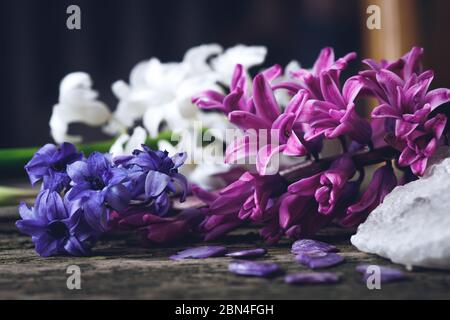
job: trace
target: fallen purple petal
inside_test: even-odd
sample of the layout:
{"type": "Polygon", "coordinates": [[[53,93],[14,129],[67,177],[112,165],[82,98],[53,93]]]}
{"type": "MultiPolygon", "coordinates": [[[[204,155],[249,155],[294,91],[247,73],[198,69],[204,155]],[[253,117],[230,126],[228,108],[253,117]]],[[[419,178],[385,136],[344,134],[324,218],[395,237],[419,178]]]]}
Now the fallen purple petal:
{"type": "Polygon", "coordinates": [[[265,255],[267,252],[267,250],[263,248],[258,248],[256,249],[252,249],[234,252],[225,255],[228,257],[237,258],[250,258],[259,257],[265,255]]]}
{"type": "Polygon", "coordinates": [[[340,281],[340,277],[336,273],[322,272],[300,272],[298,273],[290,274],[285,277],[285,283],[292,284],[323,284],[336,283],[340,281]]]}
{"type": "Polygon", "coordinates": [[[331,252],[337,252],[339,251],[335,246],[322,242],[310,239],[303,239],[297,241],[293,243],[291,251],[292,253],[297,254],[314,251],[331,252]]]}
{"type": "Polygon", "coordinates": [[[272,263],[263,263],[248,261],[234,261],[229,264],[228,270],[233,273],[240,275],[249,276],[264,277],[268,277],[280,272],[281,271],[280,267],[276,264],[272,263]]]}
{"type": "Polygon", "coordinates": [[[322,252],[317,250],[312,252],[303,252],[297,255],[296,256],[296,260],[306,267],[313,269],[328,268],[339,264],[343,262],[344,258],[338,254],[330,252],[322,252]]]}
{"type": "Polygon", "coordinates": [[[404,272],[400,270],[388,267],[373,265],[363,264],[365,265],[358,265],[355,270],[363,275],[363,281],[367,281],[368,278],[373,275],[379,270],[380,274],[380,283],[388,283],[392,282],[405,280],[407,278],[404,272]]]}
{"type": "Polygon", "coordinates": [[[188,249],[179,252],[175,255],[173,255],[169,258],[173,260],[194,259],[204,259],[206,258],[224,256],[227,252],[227,248],[220,246],[201,246],[203,247],[197,247],[188,249]]]}

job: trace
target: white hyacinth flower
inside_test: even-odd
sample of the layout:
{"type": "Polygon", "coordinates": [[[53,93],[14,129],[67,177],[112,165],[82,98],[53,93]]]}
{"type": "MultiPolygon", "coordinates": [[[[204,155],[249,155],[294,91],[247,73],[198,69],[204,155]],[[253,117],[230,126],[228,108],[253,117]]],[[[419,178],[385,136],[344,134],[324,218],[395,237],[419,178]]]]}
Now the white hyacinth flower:
{"type": "Polygon", "coordinates": [[[115,143],[111,146],[110,151],[113,157],[121,156],[126,155],[130,155],[135,150],[142,150],[142,144],[145,144],[148,134],[146,130],[138,125],[134,130],[131,136],[127,134],[122,134],[116,139],[115,143]]]}
{"type": "Polygon", "coordinates": [[[69,124],[74,123],[83,123],[90,126],[101,126],[111,119],[111,114],[107,106],[102,102],[97,99],[98,93],[92,89],[92,81],[90,77],[87,73],[80,72],[76,72],[68,75],[62,80],[60,85],[59,102],[54,106],[50,122],[50,127],[52,136],[56,143],[60,143],[67,142],[78,143],[82,141],[82,136],[68,135],[69,124]]]}
{"type": "MultiPolygon", "coordinates": [[[[194,105],[191,101],[192,97],[206,90],[224,91],[218,83],[229,86],[235,65],[240,63],[247,69],[263,63],[267,52],[266,47],[238,45],[224,51],[217,43],[195,47],[187,51],[182,62],[163,63],[155,58],[140,63],[134,67],[130,75],[129,85],[121,80],[113,84],[113,91],[120,100],[112,119],[104,129],[107,133],[114,134],[122,133],[117,143],[111,151],[116,154],[130,152],[127,147],[123,148],[124,143],[130,139],[126,132],[130,128],[138,121],[142,121],[150,136],[154,138],[158,136],[162,128],[174,132],[189,132],[194,133],[196,124],[201,123],[204,128],[212,129],[216,132],[223,132],[228,128],[233,128],[226,116],[215,112],[206,112],[194,105]]],[[[199,153],[208,148],[213,148],[214,144],[210,144],[206,147],[199,146],[189,147],[192,142],[188,142],[183,138],[175,147],[169,141],[159,141],[159,148],[173,154],[180,152],[188,152],[188,162],[179,169],[190,181],[206,189],[213,189],[223,185],[223,181],[215,175],[229,171],[231,166],[223,164],[222,158],[215,161],[191,161],[194,153],[199,153]]],[[[222,143],[223,136],[216,135],[216,144],[222,143]]]]}
{"type": "Polygon", "coordinates": [[[240,64],[247,70],[255,66],[261,65],[265,60],[267,53],[267,48],[262,46],[253,46],[237,45],[233,47],[228,49],[222,54],[212,59],[211,62],[212,67],[221,82],[229,86],[236,64],[240,64]]]}
{"type": "Polygon", "coordinates": [[[225,116],[218,114],[205,112],[192,104],[191,99],[194,95],[206,90],[223,91],[217,82],[229,85],[234,68],[237,63],[241,63],[247,69],[263,63],[267,52],[266,47],[238,45],[223,52],[222,47],[216,44],[209,44],[192,48],[186,52],[183,61],[179,62],[163,63],[155,58],[139,63],[131,72],[129,85],[121,80],[113,84],[113,91],[120,100],[113,118],[105,129],[107,133],[116,134],[134,126],[135,122],[141,120],[152,137],[157,137],[163,124],[169,130],[189,129],[193,121],[202,121],[205,127],[216,128],[229,128],[230,124],[225,116]],[[211,56],[216,56],[209,62],[208,60],[211,56]]]}
{"type": "MultiPolygon", "coordinates": [[[[121,80],[112,84],[112,91],[119,100],[116,110],[112,115],[106,105],[97,99],[98,95],[92,88],[92,81],[88,74],[79,72],[70,74],[61,81],[59,103],[54,106],[50,124],[52,135],[56,143],[69,142],[77,143],[82,141],[82,136],[68,135],[69,123],[82,123],[92,126],[103,126],[103,131],[118,138],[110,150],[114,156],[131,154],[131,152],[145,142],[147,134],[154,138],[164,129],[174,132],[193,132],[195,124],[201,123],[203,127],[222,132],[226,129],[234,127],[223,114],[215,112],[206,112],[192,103],[192,97],[206,90],[224,91],[221,85],[229,86],[235,65],[239,63],[248,69],[263,63],[267,52],[266,47],[237,45],[224,51],[219,44],[209,44],[195,47],[187,51],[181,62],[164,63],[155,58],[137,64],[131,71],[129,83],[121,80]],[[145,128],[137,127],[130,138],[128,132],[135,127],[136,122],[142,122],[145,128]]],[[[193,163],[183,166],[187,178],[201,186],[208,189],[221,186],[221,181],[214,174],[227,172],[230,167],[218,161],[205,163],[193,163]]],[[[162,141],[160,146],[172,153],[183,150],[185,143],[178,143],[175,148],[168,141],[162,141]]],[[[217,144],[224,138],[217,134],[217,144]]],[[[205,149],[200,145],[196,149],[205,149]]]]}

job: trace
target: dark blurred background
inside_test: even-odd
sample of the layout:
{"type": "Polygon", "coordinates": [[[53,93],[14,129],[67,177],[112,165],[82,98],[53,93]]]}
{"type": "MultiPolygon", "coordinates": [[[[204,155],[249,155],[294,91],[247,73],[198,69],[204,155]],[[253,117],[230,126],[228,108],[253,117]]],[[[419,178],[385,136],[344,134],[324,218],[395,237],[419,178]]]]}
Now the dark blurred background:
{"type": "MultiPolygon", "coordinates": [[[[228,0],[224,1],[198,0],[161,1],[137,0],[1,0],[0,5],[0,111],[0,147],[37,146],[50,141],[48,122],[53,105],[57,102],[59,81],[69,72],[84,71],[90,73],[94,82],[94,88],[100,92],[100,98],[114,109],[117,102],[109,86],[118,79],[128,80],[129,72],[137,62],[155,56],[164,61],[181,60],[186,49],[200,44],[217,42],[226,48],[239,43],[267,46],[269,54],[266,64],[279,63],[284,65],[294,58],[309,68],[322,47],[333,46],[338,57],[352,50],[366,57],[398,55],[407,51],[413,43],[426,47],[426,65],[437,69],[437,85],[450,86],[450,54],[449,41],[450,23],[448,17],[450,10],[450,0],[440,0],[228,0]],[[380,4],[383,9],[382,21],[383,29],[379,31],[369,31],[366,27],[366,9],[369,4],[380,4]],[[73,3],[80,6],[82,14],[82,30],[69,31],[66,27],[66,8],[73,3]]],[[[359,67],[355,62],[354,70],[359,67]]]]}

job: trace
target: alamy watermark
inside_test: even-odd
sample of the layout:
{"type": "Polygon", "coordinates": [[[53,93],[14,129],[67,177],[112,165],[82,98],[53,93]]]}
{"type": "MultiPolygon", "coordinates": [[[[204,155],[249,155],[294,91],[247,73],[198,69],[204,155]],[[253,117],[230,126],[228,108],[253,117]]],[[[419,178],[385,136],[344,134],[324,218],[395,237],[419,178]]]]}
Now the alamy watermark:
{"type": "Polygon", "coordinates": [[[269,158],[270,160],[267,164],[267,172],[277,173],[279,169],[279,155],[288,138],[287,133],[277,129],[249,129],[244,132],[239,129],[210,129],[204,130],[205,126],[199,121],[194,121],[188,129],[178,130],[172,131],[170,142],[178,147],[177,149],[187,153],[187,158],[184,164],[194,164],[221,165],[225,163],[232,165],[253,165],[257,164],[258,159],[269,158]]]}
{"type": "Polygon", "coordinates": [[[379,30],[382,28],[381,19],[381,10],[380,6],[376,5],[371,5],[367,7],[366,13],[370,15],[369,16],[366,21],[366,25],[369,30],[379,30]]]}
{"type": "Polygon", "coordinates": [[[369,265],[366,270],[365,273],[366,281],[366,285],[369,290],[380,290],[381,288],[381,270],[379,266],[375,265],[369,265]]]}
{"type": "Polygon", "coordinates": [[[68,279],[67,277],[66,283],[67,289],[72,290],[81,290],[81,270],[79,266],[75,265],[69,265],[66,270],[66,273],[69,274],[68,279]]]}
{"type": "Polygon", "coordinates": [[[69,30],[81,30],[81,8],[77,5],[71,5],[67,7],[66,12],[69,16],[68,16],[66,21],[66,25],[69,30]]]}

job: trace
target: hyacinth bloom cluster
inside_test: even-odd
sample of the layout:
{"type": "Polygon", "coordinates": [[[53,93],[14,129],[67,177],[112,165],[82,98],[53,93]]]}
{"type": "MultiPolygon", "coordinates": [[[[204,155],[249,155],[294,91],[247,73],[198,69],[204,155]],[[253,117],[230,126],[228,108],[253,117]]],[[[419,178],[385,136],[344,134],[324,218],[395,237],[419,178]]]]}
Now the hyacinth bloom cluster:
{"type": "Polygon", "coordinates": [[[329,169],[325,171],[291,184],[288,189],[290,193],[308,197],[313,195],[318,205],[318,212],[322,214],[327,215],[333,211],[345,190],[348,185],[350,179],[354,176],[356,169],[352,160],[347,156],[343,156],[334,162],[333,162],[329,169]]]}
{"type": "Polygon", "coordinates": [[[270,83],[282,74],[280,66],[276,65],[262,72],[255,77],[251,93],[248,89],[246,74],[243,70],[242,65],[237,65],[234,72],[229,94],[225,96],[213,91],[208,91],[194,97],[193,100],[200,108],[219,111],[227,115],[230,122],[245,131],[243,136],[237,139],[227,147],[225,161],[229,163],[235,163],[244,158],[256,158],[256,166],[260,174],[265,175],[272,158],[280,152],[292,156],[303,156],[309,153],[316,153],[320,151],[321,145],[321,140],[312,138],[305,141],[305,126],[298,120],[300,113],[308,99],[308,93],[304,91],[299,91],[285,108],[284,112],[276,100],[274,91],[270,83]]]}
{"type": "MultiPolygon", "coordinates": [[[[170,155],[180,152],[187,152],[190,158],[207,146],[199,144],[195,151],[186,147],[184,138],[176,144],[160,137],[167,131],[178,133],[195,130],[196,125],[201,122],[204,127],[221,130],[232,127],[224,115],[214,112],[205,112],[194,105],[191,101],[192,96],[206,90],[215,90],[221,92],[230,86],[231,75],[236,64],[240,63],[248,70],[263,63],[268,50],[263,46],[247,46],[239,44],[230,48],[224,48],[216,43],[198,45],[186,51],[181,61],[164,62],[156,57],[138,63],[131,71],[128,79],[116,81],[110,87],[117,99],[117,106],[112,108],[104,103],[100,94],[95,90],[94,81],[89,74],[82,72],[71,73],[64,77],[60,83],[58,104],[54,105],[49,124],[53,140],[59,144],[64,142],[79,143],[83,142],[83,134],[72,134],[69,129],[72,123],[77,123],[92,127],[101,127],[103,132],[114,137],[116,141],[109,151],[114,155],[129,155],[150,137],[158,140],[158,149],[169,151],[170,155]]],[[[213,163],[189,163],[181,168],[181,173],[191,181],[208,189],[212,189],[224,186],[225,182],[220,178],[220,174],[225,173],[230,167],[217,161],[213,163]],[[203,175],[206,170],[209,174],[203,175]]],[[[220,136],[215,136],[216,143],[222,143],[220,136]]]]}
{"type": "MultiPolygon", "coordinates": [[[[32,236],[37,252],[44,256],[62,254],[85,255],[102,233],[116,228],[137,230],[146,242],[162,244],[191,237],[212,241],[243,225],[260,226],[260,234],[267,243],[275,243],[283,237],[298,239],[312,237],[323,228],[332,224],[351,229],[362,223],[395,187],[424,175],[430,158],[435,155],[438,148],[445,144],[447,118],[443,105],[450,101],[450,89],[432,89],[433,72],[423,70],[420,62],[424,49],[415,48],[395,62],[366,60],[367,69],[345,79],[341,77],[350,62],[356,58],[355,52],[336,59],[332,48],[324,48],[311,69],[304,69],[291,64],[287,73],[278,64],[263,70],[251,78],[244,63],[228,66],[225,73],[230,73],[229,90],[213,88],[191,95],[190,101],[207,114],[219,115],[241,131],[241,135],[226,146],[225,164],[246,164],[233,170],[225,170],[222,178],[230,184],[219,190],[207,191],[180,174],[187,155],[181,152],[154,151],[144,145],[119,156],[95,153],[86,158],[70,144],[64,142],[60,147],[45,145],[26,166],[32,185],[42,181],[42,189],[32,209],[22,205],[20,211],[22,219],[16,223],[20,230],[32,236]],[[203,207],[175,210],[172,205],[174,196],[182,201],[191,194],[203,202],[203,207]],[[341,150],[325,157],[327,140],[340,144],[341,150]],[[376,98],[377,106],[371,111],[363,100],[367,97],[376,98]],[[290,166],[286,158],[297,160],[297,166],[290,166]]],[[[137,131],[142,141],[147,134],[137,131]]]]}
{"type": "Polygon", "coordinates": [[[450,101],[450,90],[445,88],[429,90],[434,76],[433,71],[423,71],[420,59],[423,54],[423,48],[414,48],[400,60],[390,63],[385,61],[378,63],[372,60],[364,60],[371,70],[360,72],[365,88],[377,98],[380,104],[372,111],[372,117],[385,119],[386,141],[401,152],[398,162],[401,167],[410,167],[415,175],[420,176],[424,174],[428,159],[434,154],[440,143],[447,121],[446,115],[438,113],[431,114],[439,106],[450,101]]]}
{"type": "Polygon", "coordinates": [[[341,86],[341,73],[356,56],[353,52],[336,60],[332,48],[324,48],[320,54],[312,69],[291,70],[285,76],[278,65],[258,73],[252,82],[241,76],[244,72],[242,66],[236,65],[229,94],[208,91],[194,97],[193,101],[202,109],[211,109],[224,113],[233,124],[242,129],[244,135],[228,146],[226,160],[230,162],[245,157],[256,157],[256,173],[246,173],[239,180],[217,193],[206,193],[196,188],[195,192],[207,205],[207,217],[203,225],[207,240],[213,238],[247,222],[257,222],[264,225],[260,233],[268,242],[273,243],[282,237],[299,238],[312,236],[323,227],[333,223],[345,227],[353,227],[364,221],[367,217],[399,183],[424,174],[428,160],[444,142],[444,135],[447,119],[443,113],[435,112],[436,108],[450,100],[450,89],[429,90],[433,77],[433,71],[423,71],[420,62],[424,49],[414,48],[396,62],[363,60],[370,68],[348,78],[341,86]],[[312,156],[320,162],[320,153],[325,139],[338,139],[342,146],[342,154],[335,155],[328,167],[296,181],[283,181],[281,168],[274,172],[268,169],[272,158],[280,153],[291,157],[312,156]],[[354,162],[354,156],[361,152],[372,152],[373,148],[381,146],[392,149],[387,153],[395,156],[380,157],[378,163],[387,162],[369,177],[368,187],[361,189],[365,174],[365,163],[354,162]],[[360,101],[367,96],[375,97],[380,104],[373,109],[370,119],[363,118],[365,104],[360,101]],[[290,98],[284,105],[276,99],[278,90],[287,92],[290,98]],[[391,160],[402,170],[404,175],[400,180],[391,160]],[[251,137],[266,134],[265,143],[251,137]],[[277,139],[272,140],[275,131],[277,139]],[[281,182],[273,182],[279,178],[281,182]]]}
{"type": "MultiPolygon", "coordinates": [[[[139,226],[142,233],[151,233],[151,237],[158,238],[151,227],[155,221],[169,223],[174,218],[164,218],[169,208],[169,194],[181,193],[181,201],[183,201],[188,188],[186,180],[177,170],[184,163],[185,155],[181,154],[171,158],[166,152],[154,151],[144,145],[141,150],[137,150],[130,156],[113,159],[110,154],[93,153],[86,158],[71,144],[65,143],[59,147],[52,145],[46,145],[39,150],[26,166],[26,170],[33,185],[42,180],[41,189],[32,208],[22,204],[19,209],[22,220],[17,221],[16,226],[23,232],[31,236],[37,252],[42,256],[65,255],[88,255],[91,248],[102,234],[112,229],[117,221],[128,218],[136,212],[141,212],[139,226]]],[[[186,224],[194,218],[186,213],[177,217],[175,225],[186,228],[186,224]]],[[[162,233],[164,229],[159,227],[157,233],[162,233]]]]}

